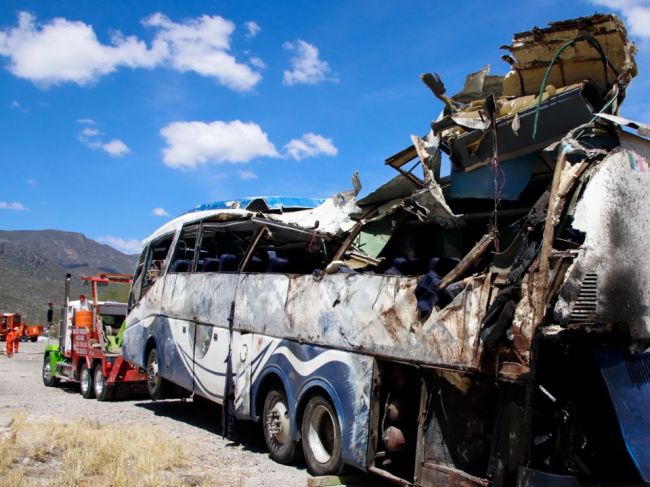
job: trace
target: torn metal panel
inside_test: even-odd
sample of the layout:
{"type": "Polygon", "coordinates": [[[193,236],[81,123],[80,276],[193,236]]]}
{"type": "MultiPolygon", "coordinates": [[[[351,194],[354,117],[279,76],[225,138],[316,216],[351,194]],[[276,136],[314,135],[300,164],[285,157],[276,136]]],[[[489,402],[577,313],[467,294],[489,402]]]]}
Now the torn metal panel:
{"type": "MultiPolygon", "coordinates": [[[[507,74],[503,82],[503,96],[518,96],[535,94],[539,90],[545,71],[561,45],[585,32],[591,35],[601,45],[608,60],[619,73],[627,72],[629,76],[635,76],[637,72],[634,57],[636,50],[634,44],[628,41],[626,29],[618,17],[610,14],[585,17],[558,22],[553,22],[545,29],[536,28],[530,31],[515,34],[511,45],[502,47],[510,52],[513,69],[507,74]]],[[[590,79],[597,85],[601,94],[606,93],[617,77],[610,68],[606,67],[598,51],[587,42],[579,42],[564,51],[551,71],[548,82],[557,87],[564,86],[590,79]]]]}
{"type": "Polygon", "coordinates": [[[294,225],[307,230],[316,230],[320,233],[335,235],[348,232],[354,227],[355,223],[351,218],[351,215],[358,212],[357,203],[355,199],[355,194],[353,191],[339,193],[325,200],[319,205],[312,209],[291,212],[280,214],[267,214],[266,217],[271,220],[275,220],[290,225],[294,225]]]}
{"type": "Polygon", "coordinates": [[[534,170],[539,164],[539,158],[537,154],[531,154],[501,163],[499,167],[499,173],[495,175],[494,169],[488,166],[482,167],[470,172],[452,172],[450,176],[450,184],[445,193],[447,198],[451,199],[464,198],[474,198],[487,199],[495,197],[495,177],[498,178],[500,186],[499,197],[504,200],[517,200],[530,181],[534,170]]]}
{"type": "Polygon", "coordinates": [[[587,185],[575,211],[573,228],[586,233],[585,242],[568,274],[555,309],[555,318],[562,323],[626,323],[633,339],[650,339],[650,248],[647,244],[647,230],[650,226],[650,217],[645,202],[650,190],[650,174],[647,170],[647,162],[650,155],[650,142],[631,135],[626,135],[634,138],[634,144],[645,149],[640,153],[626,148],[613,153],[604,159],[587,185]]]}
{"type": "Polygon", "coordinates": [[[650,137],[650,125],[634,121],[620,116],[609,114],[604,113],[595,114],[597,117],[608,120],[619,125],[628,127],[636,130],[638,135],[646,137],[650,137]]]}
{"type": "Polygon", "coordinates": [[[489,76],[490,65],[487,65],[479,71],[467,75],[463,89],[452,97],[453,100],[463,103],[469,103],[476,100],[484,99],[491,93],[497,96],[501,96],[502,92],[502,86],[503,76],[489,76]]]}
{"type": "Polygon", "coordinates": [[[418,280],[410,277],[348,274],[328,275],[319,280],[311,276],[295,276],[263,274],[249,274],[241,277],[238,288],[235,321],[235,328],[241,330],[257,330],[268,335],[293,339],[353,351],[363,352],[410,362],[443,364],[448,367],[475,369],[479,367],[482,348],[478,335],[482,317],[489,303],[491,289],[489,276],[477,276],[469,280],[464,289],[446,308],[439,312],[434,311],[423,323],[418,318],[414,291],[418,280]]]}
{"type": "MultiPolygon", "coordinates": [[[[409,196],[421,187],[416,184],[411,180],[400,174],[378,188],[363,198],[357,201],[357,205],[363,209],[369,206],[381,204],[393,200],[404,198],[409,196]]],[[[417,154],[413,148],[414,158],[417,154]]]]}
{"type": "MultiPolygon", "coordinates": [[[[562,138],[568,131],[591,120],[595,110],[601,103],[597,97],[593,98],[589,91],[589,85],[580,84],[560,90],[541,103],[539,124],[535,139],[532,138],[536,107],[535,103],[517,112],[519,119],[519,128],[516,134],[511,127],[513,115],[498,118],[496,122],[497,145],[498,151],[497,157],[500,162],[535,152],[562,138]]],[[[481,130],[469,130],[454,135],[442,133],[442,146],[448,148],[452,162],[466,171],[488,164],[494,153],[493,138],[488,132],[481,130]]]]}

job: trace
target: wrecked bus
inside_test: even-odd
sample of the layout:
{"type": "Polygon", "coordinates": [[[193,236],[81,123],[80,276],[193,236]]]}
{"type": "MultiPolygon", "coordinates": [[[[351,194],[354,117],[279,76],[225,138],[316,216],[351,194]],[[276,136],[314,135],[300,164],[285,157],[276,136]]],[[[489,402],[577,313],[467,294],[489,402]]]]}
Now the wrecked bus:
{"type": "Polygon", "coordinates": [[[489,67],[468,76],[462,91],[449,97],[440,76],[426,73],[421,79],[445,105],[425,137],[411,136],[412,145],[385,161],[398,172],[395,178],[359,199],[360,177],[353,175],[354,189],[321,201],[296,198],[257,198],[207,204],[168,222],[146,240],[131,290],[123,350],[126,359],[146,368],[151,396],[160,399],[173,385],[223,405],[224,434],[232,433],[236,418],[261,421],[271,458],[289,464],[301,452],[313,474],[337,474],[347,464],[405,485],[526,485],[634,484],[650,482],[650,352],[650,251],[647,244],[650,195],[650,127],[618,116],[627,85],[636,74],[633,47],[620,20],[612,15],[594,15],[516,34],[505,58],[512,67],[506,77],[489,75],[489,67]],[[443,156],[451,162],[450,175],[440,175],[443,156]]]}

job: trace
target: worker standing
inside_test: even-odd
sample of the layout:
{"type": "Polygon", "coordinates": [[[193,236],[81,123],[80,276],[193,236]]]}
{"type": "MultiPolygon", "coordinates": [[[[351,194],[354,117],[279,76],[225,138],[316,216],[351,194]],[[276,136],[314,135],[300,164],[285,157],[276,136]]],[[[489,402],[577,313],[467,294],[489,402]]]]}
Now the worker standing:
{"type": "Polygon", "coordinates": [[[15,333],[13,330],[9,330],[9,332],[7,333],[5,338],[6,342],[5,344],[6,348],[5,347],[7,357],[10,358],[13,356],[13,349],[14,343],[15,333]]]}
{"type": "Polygon", "coordinates": [[[21,325],[14,328],[14,339],[13,352],[15,353],[19,353],[20,343],[21,338],[23,334],[23,326],[21,325]]]}

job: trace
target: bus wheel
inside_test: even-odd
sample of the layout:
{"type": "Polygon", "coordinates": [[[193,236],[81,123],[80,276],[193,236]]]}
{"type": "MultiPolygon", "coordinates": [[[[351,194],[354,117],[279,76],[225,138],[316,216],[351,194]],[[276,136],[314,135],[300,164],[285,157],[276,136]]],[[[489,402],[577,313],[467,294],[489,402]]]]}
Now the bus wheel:
{"type": "Polygon", "coordinates": [[[146,368],[147,388],[151,399],[156,400],[162,399],[166,397],[167,387],[167,381],[160,376],[158,356],[156,348],[152,348],[148,355],[146,368]]]}
{"type": "Polygon", "coordinates": [[[320,395],[316,395],[310,399],[305,408],[302,424],[302,438],[303,450],[308,469],[313,475],[339,475],[344,467],[341,450],[341,436],[340,427],[336,411],[329,401],[320,395]]]}
{"type": "Polygon", "coordinates": [[[42,371],[42,377],[44,385],[48,387],[56,387],[59,383],[59,379],[53,375],[51,367],[51,359],[48,353],[44,358],[43,366],[42,371]]]}
{"type": "Polygon", "coordinates": [[[279,463],[290,464],[295,460],[298,449],[290,434],[290,413],[285,393],[280,389],[273,388],[267,394],[264,402],[263,413],[263,428],[265,440],[271,458],[279,463]]]}
{"type": "Polygon", "coordinates": [[[94,387],[95,397],[100,401],[109,401],[113,399],[114,393],[114,387],[107,385],[105,376],[104,376],[101,363],[99,363],[95,366],[94,373],[94,387]]]}
{"type": "Polygon", "coordinates": [[[82,366],[80,376],[80,391],[82,395],[85,399],[89,399],[94,397],[93,378],[90,370],[85,363],[82,366]]]}

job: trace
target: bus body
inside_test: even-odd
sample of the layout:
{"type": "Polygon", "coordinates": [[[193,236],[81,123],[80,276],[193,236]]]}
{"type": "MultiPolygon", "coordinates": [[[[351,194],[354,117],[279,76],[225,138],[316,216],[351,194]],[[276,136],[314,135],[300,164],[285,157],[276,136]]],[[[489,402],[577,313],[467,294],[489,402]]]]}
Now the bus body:
{"type": "Polygon", "coordinates": [[[289,464],[301,449],[311,473],[336,474],[347,464],[405,485],[576,485],[588,483],[636,484],[650,481],[650,352],[650,251],[648,241],[650,190],[650,142],[621,127],[650,129],[615,115],[636,66],[621,21],[612,15],[595,15],[516,35],[510,51],[521,59],[499,83],[484,70],[469,75],[464,90],[452,99],[445,96],[438,76],[421,77],[447,106],[428,135],[385,161],[400,174],[363,198],[356,199],[359,187],[321,202],[258,198],[204,205],[169,222],[145,240],[131,290],[123,350],[126,359],[146,369],[149,392],[154,399],[164,397],[172,385],[223,405],[225,433],[236,419],[261,421],[271,457],[289,464]],[[540,63],[546,55],[552,88],[539,92],[540,63]],[[560,75],[552,53],[572,38],[572,57],[564,54],[560,75]],[[451,176],[440,178],[441,151],[450,156],[451,176]],[[413,159],[422,166],[423,178],[401,167],[413,159]]]}

